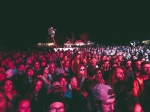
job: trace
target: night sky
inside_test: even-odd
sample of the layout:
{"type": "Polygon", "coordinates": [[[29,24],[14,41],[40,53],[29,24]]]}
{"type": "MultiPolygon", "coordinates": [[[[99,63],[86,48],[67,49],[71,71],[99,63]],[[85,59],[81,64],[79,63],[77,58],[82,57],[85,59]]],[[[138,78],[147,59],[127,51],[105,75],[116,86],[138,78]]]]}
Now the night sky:
{"type": "Polygon", "coordinates": [[[10,45],[32,45],[38,42],[44,42],[46,37],[48,36],[48,28],[52,26],[57,29],[56,34],[61,36],[64,41],[66,36],[71,37],[71,33],[74,32],[77,39],[79,38],[79,34],[83,32],[88,32],[90,40],[94,41],[98,43],[125,43],[132,40],[137,39],[141,40],[145,38],[150,37],[150,4],[145,2],[116,2],[112,1],[102,2],[93,2],[95,1],[89,2],[85,1],[83,2],[62,0],[53,0],[55,1],[42,2],[44,1],[38,2],[37,1],[31,2],[24,1],[16,2],[13,1],[9,2],[1,2],[0,7],[0,44],[5,46],[10,45]]]}

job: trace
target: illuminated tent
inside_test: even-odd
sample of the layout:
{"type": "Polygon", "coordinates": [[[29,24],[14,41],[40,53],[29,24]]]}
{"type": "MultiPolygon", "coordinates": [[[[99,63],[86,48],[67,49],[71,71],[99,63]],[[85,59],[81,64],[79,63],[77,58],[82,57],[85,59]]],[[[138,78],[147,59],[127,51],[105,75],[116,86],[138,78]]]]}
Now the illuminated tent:
{"type": "Polygon", "coordinates": [[[68,41],[65,43],[64,42],[64,46],[66,47],[70,47],[74,44],[72,42],[68,41]]]}
{"type": "Polygon", "coordinates": [[[77,41],[73,44],[77,46],[82,46],[86,44],[84,43],[80,40],[75,40],[77,41]]]}

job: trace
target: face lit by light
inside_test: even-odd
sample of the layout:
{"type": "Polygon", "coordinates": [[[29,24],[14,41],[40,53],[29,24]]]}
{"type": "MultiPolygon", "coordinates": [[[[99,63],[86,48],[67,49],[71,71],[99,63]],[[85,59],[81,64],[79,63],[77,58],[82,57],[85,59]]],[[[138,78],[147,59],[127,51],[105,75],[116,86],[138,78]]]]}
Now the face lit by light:
{"type": "Polygon", "coordinates": [[[96,64],[96,58],[92,58],[91,62],[93,63],[91,64],[96,64]]]}
{"type": "Polygon", "coordinates": [[[116,77],[120,80],[124,80],[124,72],[121,68],[117,68],[116,71],[116,77]]]}
{"type": "Polygon", "coordinates": [[[38,92],[41,88],[43,83],[41,82],[43,81],[37,81],[35,88],[35,92],[38,92]]]}
{"type": "Polygon", "coordinates": [[[39,62],[35,62],[35,65],[34,65],[37,70],[40,66],[40,63],[39,62]]]}
{"type": "Polygon", "coordinates": [[[134,112],[144,112],[141,105],[138,103],[135,105],[134,112]]]}
{"type": "Polygon", "coordinates": [[[147,64],[143,65],[144,72],[146,75],[150,75],[150,64],[147,64]]]}
{"type": "Polygon", "coordinates": [[[64,104],[60,102],[56,102],[52,103],[49,107],[49,112],[65,112],[64,104]]]}
{"type": "Polygon", "coordinates": [[[102,76],[102,74],[101,70],[98,70],[96,76],[97,78],[101,78],[102,76]]]}
{"type": "Polygon", "coordinates": [[[67,82],[65,78],[60,78],[59,82],[62,86],[66,86],[67,84],[67,82]]]}
{"type": "Polygon", "coordinates": [[[13,87],[12,81],[11,80],[7,80],[4,85],[3,88],[5,92],[11,92],[13,87]]]}
{"type": "Polygon", "coordinates": [[[68,57],[66,56],[64,56],[64,60],[67,61],[68,59],[68,57]]]}
{"type": "Polygon", "coordinates": [[[72,88],[76,88],[78,84],[78,82],[76,78],[74,76],[71,80],[71,84],[72,88]]]}
{"type": "Polygon", "coordinates": [[[107,100],[102,102],[101,107],[101,111],[104,112],[114,112],[115,98],[111,98],[113,99],[109,99],[107,100]]]}
{"type": "Polygon", "coordinates": [[[65,67],[68,68],[70,65],[69,61],[66,61],[65,63],[65,67]]]}
{"type": "Polygon", "coordinates": [[[85,73],[85,68],[86,67],[82,66],[79,71],[80,71],[80,74],[84,75],[85,73]]]}
{"type": "Polygon", "coordinates": [[[18,112],[31,112],[31,108],[30,103],[28,100],[24,100],[19,103],[18,112]]]}
{"type": "Polygon", "coordinates": [[[34,74],[34,72],[31,68],[29,71],[28,69],[27,75],[29,76],[33,76],[34,74]]]}
{"type": "Polygon", "coordinates": [[[138,70],[141,70],[141,61],[137,61],[135,64],[138,70]]]}
{"type": "Polygon", "coordinates": [[[5,74],[1,73],[0,74],[0,81],[3,81],[5,78],[5,74]]]}
{"type": "Polygon", "coordinates": [[[20,65],[18,69],[20,71],[24,71],[25,70],[25,66],[24,65],[20,65]]]}
{"type": "Polygon", "coordinates": [[[44,73],[47,74],[49,73],[49,69],[47,67],[44,69],[44,73]]]}

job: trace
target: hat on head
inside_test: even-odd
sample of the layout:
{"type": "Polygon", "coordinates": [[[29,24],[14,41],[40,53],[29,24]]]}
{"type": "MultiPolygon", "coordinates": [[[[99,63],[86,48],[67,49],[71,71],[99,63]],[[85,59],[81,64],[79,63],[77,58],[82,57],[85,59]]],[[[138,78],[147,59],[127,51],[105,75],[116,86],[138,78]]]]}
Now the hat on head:
{"type": "Polygon", "coordinates": [[[60,102],[64,104],[64,108],[65,106],[65,100],[60,94],[56,93],[50,93],[48,96],[46,102],[47,100],[46,104],[47,110],[51,104],[55,102],[60,102]]]}
{"type": "Polygon", "coordinates": [[[54,89],[61,89],[65,94],[67,90],[65,86],[63,86],[57,81],[55,82],[53,82],[53,83],[50,90],[49,89],[48,94],[54,91],[56,90],[54,89]]]}
{"type": "Polygon", "coordinates": [[[93,88],[92,92],[94,99],[95,100],[99,100],[103,101],[113,98],[115,98],[115,93],[111,87],[107,85],[103,84],[98,84],[93,88]]]}

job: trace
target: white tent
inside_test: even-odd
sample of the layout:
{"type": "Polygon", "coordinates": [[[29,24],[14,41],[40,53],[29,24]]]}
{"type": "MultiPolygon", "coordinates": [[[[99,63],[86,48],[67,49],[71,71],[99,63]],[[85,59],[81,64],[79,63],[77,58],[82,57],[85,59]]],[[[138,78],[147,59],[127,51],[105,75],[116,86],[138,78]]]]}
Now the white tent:
{"type": "Polygon", "coordinates": [[[76,40],[76,43],[75,41],[74,45],[79,46],[85,45],[85,43],[84,43],[80,40],[76,40]]]}
{"type": "Polygon", "coordinates": [[[72,42],[68,41],[65,43],[64,42],[64,46],[66,47],[70,47],[74,44],[72,42]]]}

